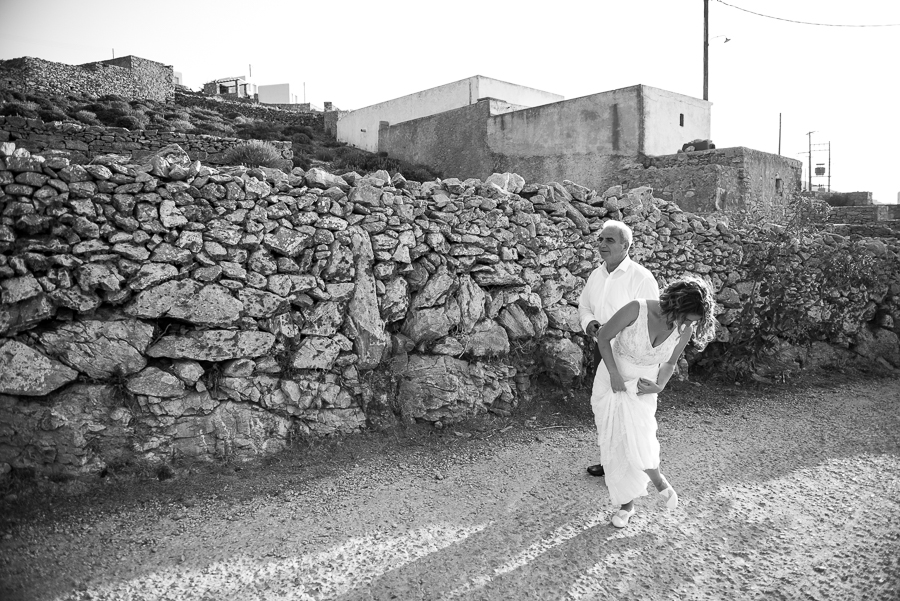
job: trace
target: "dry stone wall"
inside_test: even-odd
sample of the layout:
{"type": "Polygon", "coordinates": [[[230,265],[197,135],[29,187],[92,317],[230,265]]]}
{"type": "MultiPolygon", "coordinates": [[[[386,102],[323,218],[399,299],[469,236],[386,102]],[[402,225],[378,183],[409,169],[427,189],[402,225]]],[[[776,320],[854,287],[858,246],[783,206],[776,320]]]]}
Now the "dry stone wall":
{"type": "Polygon", "coordinates": [[[85,94],[94,97],[113,94],[130,99],[145,99],[167,102],[174,98],[174,75],[172,67],[138,57],[128,56],[123,58],[80,65],[69,65],[31,57],[24,57],[0,61],[0,83],[7,89],[29,94],[37,91],[53,94],[85,94]]]}
{"type": "Polygon", "coordinates": [[[299,126],[323,127],[324,117],[323,112],[305,112],[295,109],[280,108],[243,99],[225,99],[221,97],[211,97],[198,93],[176,91],[177,105],[187,107],[198,107],[210,109],[223,113],[234,112],[256,120],[299,126]]]}
{"type": "Polygon", "coordinates": [[[774,218],[783,216],[789,199],[800,192],[802,163],[794,159],[742,147],[735,147],[648,157],[620,171],[617,181],[627,187],[652,186],[657,196],[677,203],[685,210],[704,215],[717,212],[729,215],[749,213],[755,218],[763,217],[774,218]]]}
{"type": "MultiPolygon", "coordinates": [[[[755,238],[681,211],[677,205],[653,197],[651,188],[612,188],[600,194],[570,182],[528,185],[516,174],[495,174],[486,181],[449,179],[419,183],[385,173],[336,176],[317,169],[287,173],[269,169],[210,168],[171,148],[138,164],[108,156],[82,166],[58,155],[41,157],[6,142],[0,150],[0,464],[50,471],[83,472],[129,462],[252,457],[284,448],[299,437],[348,433],[395,418],[450,422],[488,411],[505,415],[513,412],[539,373],[569,386],[585,377],[585,342],[578,327],[577,300],[588,274],[598,264],[597,237],[606,218],[624,219],[635,231],[633,256],[653,271],[662,283],[688,271],[711,279],[721,304],[719,340],[728,341],[730,324],[754,290],[741,268],[744,250],[755,238]]],[[[876,290],[834,291],[858,312],[846,325],[841,349],[826,346],[831,357],[845,359],[856,354],[900,364],[897,331],[900,283],[886,282],[876,290]]],[[[824,233],[795,255],[814,277],[817,252],[840,252],[845,239],[824,233]]]]}
{"type": "MultiPolygon", "coordinates": [[[[172,144],[176,144],[186,151],[190,158],[210,164],[219,165],[224,163],[226,150],[248,143],[245,139],[155,130],[131,130],[117,127],[93,126],[64,122],[44,122],[40,119],[31,119],[15,116],[0,116],[0,141],[12,141],[18,146],[36,154],[61,149],[68,151],[70,157],[79,162],[85,162],[97,156],[108,154],[116,154],[137,160],[172,144]]],[[[271,141],[287,162],[293,157],[292,141],[271,141]]]]}

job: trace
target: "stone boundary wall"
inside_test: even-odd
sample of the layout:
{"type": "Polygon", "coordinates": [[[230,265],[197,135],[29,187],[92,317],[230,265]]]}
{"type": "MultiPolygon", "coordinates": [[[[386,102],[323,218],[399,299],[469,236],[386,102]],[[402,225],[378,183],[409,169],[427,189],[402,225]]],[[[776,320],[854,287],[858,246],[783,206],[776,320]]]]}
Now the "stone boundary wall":
{"type": "MultiPolygon", "coordinates": [[[[760,241],[763,230],[731,231],[652,196],[652,189],[613,187],[601,194],[572,183],[527,184],[515,174],[493,174],[487,181],[450,179],[419,183],[385,173],[332,175],[319,170],[210,169],[182,154],[155,155],[138,164],[105,159],[81,166],[59,156],[39,157],[6,142],[0,150],[0,464],[46,472],[84,472],[141,461],[240,459],[278,451],[300,437],[352,432],[396,419],[450,422],[485,412],[507,415],[515,409],[537,374],[545,374],[567,387],[585,377],[585,340],[580,331],[576,304],[586,278],[599,263],[598,236],[606,218],[622,219],[635,230],[633,257],[653,271],[662,284],[690,272],[710,279],[720,303],[718,341],[727,345],[736,317],[754,297],[755,282],[741,268],[745,249],[760,241]]],[[[794,351],[774,372],[861,357],[900,365],[900,282],[892,281],[871,290],[834,290],[833,295],[852,311],[839,340],[794,351]]],[[[814,282],[821,255],[843,253],[851,240],[823,231],[804,242],[792,259],[814,282]]],[[[798,294],[812,319],[831,320],[818,297],[798,294]]],[[[872,242],[876,251],[898,257],[898,247],[872,242]]]]}
{"type": "MultiPolygon", "coordinates": [[[[101,126],[89,126],[75,123],[61,122],[46,123],[39,119],[28,119],[16,116],[0,116],[0,141],[13,141],[19,146],[35,153],[43,153],[50,150],[64,150],[69,152],[69,158],[81,160],[112,153],[132,157],[140,157],[176,143],[194,160],[200,160],[210,164],[223,164],[224,153],[231,148],[248,143],[245,139],[153,130],[129,130],[124,128],[101,126]]],[[[286,162],[293,158],[292,141],[270,141],[280,152],[286,162]]]]}
{"type": "Polygon", "coordinates": [[[129,57],[79,65],[69,65],[31,57],[22,57],[0,62],[0,84],[8,89],[26,93],[37,91],[53,94],[84,94],[96,97],[108,94],[114,94],[129,99],[147,99],[169,103],[174,97],[174,76],[172,67],[137,57],[129,57]]]}
{"type": "MultiPolygon", "coordinates": [[[[827,192],[815,191],[811,193],[815,198],[826,201],[829,205],[837,207],[848,206],[870,206],[874,204],[872,192],[867,191],[849,192],[827,192]]],[[[808,195],[809,193],[803,193],[808,195]]]]}
{"type": "Polygon", "coordinates": [[[184,93],[178,92],[176,104],[187,107],[198,107],[210,109],[220,112],[235,112],[252,119],[270,122],[274,122],[300,126],[324,127],[324,112],[303,112],[278,108],[266,108],[271,105],[255,103],[218,100],[195,93],[184,93]]]}
{"type": "Polygon", "coordinates": [[[730,214],[750,211],[755,215],[779,215],[785,208],[787,200],[801,191],[802,164],[797,160],[744,147],[727,148],[644,157],[640,164],[635,164],[621,171],[621,183],[626,186],[652,185],[659,196],[679,204],[683,209],[705,215],[715,212],[730,214]]]}
{"type": "Polygon", "coordinates": [[[317,111],[311,107],[311,103],[260,103],[261,106],[276,108],[282,110],[292,112],[299,112],[303,113],[310,112],[320,112],[322,111],[317,111]]]}
{"type": "Polygon", "coordinates": [[[833,206],[829,212],[828,221],[834,223],[863,224],[893,220],[900,220],[900,204],[885,205],[849,206],[833,206]]]}

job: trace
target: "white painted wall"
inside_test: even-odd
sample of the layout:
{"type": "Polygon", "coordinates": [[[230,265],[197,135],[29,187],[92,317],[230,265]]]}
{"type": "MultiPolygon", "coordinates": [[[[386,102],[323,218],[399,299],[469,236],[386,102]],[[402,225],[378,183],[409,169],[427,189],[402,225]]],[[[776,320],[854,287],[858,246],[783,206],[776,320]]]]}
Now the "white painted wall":
{"type": "Polygon", "coordinates": [[[684,143],[697,139],[711,139],[711,102],[653,87],[642,85],[644,120],[644,153],[653,156],[674,154],[681,149],[684,143]],[[680,125],[680,115],[684,115],[684,126],[680,125]]]}
{"type": "Polygon", "coordinates": [[[286,83],[282,84],[262,85],[258,86],[258,99],[260,103],[283,104],[290,104],[292,96],[290,92],[290,85],[286,83]]]}
{"type": "Polygon", "coordinates": [[[448,111],[475,103],[480,98],[489,96],[524,106],[534,106],[562,100],[562,96],[481,76],[475,76],[353,111],[343,116],[337,123],[337,140],[371,152],[378,150],[378,130],[381,121],[395,124],[448,111]]]}

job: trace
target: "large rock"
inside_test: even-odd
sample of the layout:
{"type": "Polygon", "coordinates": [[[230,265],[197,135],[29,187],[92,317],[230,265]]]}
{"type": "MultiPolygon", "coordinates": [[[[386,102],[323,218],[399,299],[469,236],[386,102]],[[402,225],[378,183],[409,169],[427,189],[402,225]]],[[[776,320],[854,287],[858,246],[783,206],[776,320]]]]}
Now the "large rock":
{"type": "Polygon", "coordinates": [[[536,336],[536,332],[532,323],[525,311],[517,304],[510,304],[503,309],[497,318],[499,323],[506,329],[510,338],[513,339],[532,338],[536,336]]]}
{"type": "Polygon", "coordinates": [[[292,421],[290,417],[277,415],[258,406],[239,402],[222,402],[208,415],[187,415],[177,419],[164,433],[171,445],[165,454],[160,453],[159,460],[171,455],[202,459],[213,459],[224,454],[238,458],[246,459],[283,450],[292,431],[292,421]]]}
{"type": "Polygon", "coordinates": [[[162,263],[149,263],[141,266],[137,273],[128,283],[128,287],[135,291],[140,291],[173,279],[178,276],[178,268],[173,265],[162,263]]]}
{"type": "Polygon", "coordinates": [[[398,398],[404,418],[408,419],[445,420],[453,421],[484,412],[499,399],[512,401],[512,394],[505,368],[494,368],[478,363],[471,364],[448,356],[410,355],[407,362],[398,358],[393,367],[395,375],[400,378],[398,398]]]}
{"type": "Polygon", "coordinates": [[[881,357],[895,367],[900,367],[900,339],[897,334],[889,330],[882,328],[871,329],[867,327],[861,327],[857,336],[857,341],[853,349],[856,353],[866,358],[876,360],[881,357]]]}
{"type": "Polygon", "coordinates": [[[43,396],[75,380],[78,375],[76,371],[15,340],[8,340],[0,344],[0,393],[12,395],[35,396],[43,396]]]}
{"type": "Polygon", "coordinates": [[[174,397],[182,395],[185,391],[185,387],[184,382],[172,374],[152,366],[145,369],[139,373],[129,378],[126,384],[127,389],[132,393],[156,397],[174,397]]]}
{"type": "Polygon", "coordinates": [[[576,333],[581,331],[580,321],[577,307],[566,304],[559,304],[548,307],[545,311],[550,326],[560,330],[576,333]]]}
{"type": "Polygon", "coordinates": [[[466,333],[471,332],[476,324],[484,318],[485,314],[485,305],[486,295],[479,285],[474,282],[470,276],[466,274],[459,277],[459,287],[456,293],[456,299],[461,311],[460,326],[461,330],[466,333]]]}
{"type": "Polygon", "coordinates": [[[124,311],[127,315],[144,319],[155,319],[165,316],[184,320],[197,325],[208,326],[229,326],[237,322],[244,307],[243,303],[234,298],[227,289],[216,284],[201,285],[197,280],[186,280],[170,281],[143,291],[126,306],[124,311]]]}
{"type": "Polygon", "coordinates": [[[2,289],[2,295],[0,295],[0,301],[4,304],[14,304],[41,294],[43,290],[34,276],[29,274],[18,277],[5,279],[0,284],[0,289],[2,289]]]}
{"type": "Polygon", "coordinates": [[[349,192],[350,187],[342,177],[332,174],[318,168],[313,168],[305,173],[305,181],[307,186],[324,190],[333,187],[337,187],[344,192],[349,192]]]}
{"type": "Polygon", "coordinates": [[[447,298],[458,287],[458,282],[454,276],[450,273],[446,267],[442,265],[428,280],[425,286],[414,297],[412,303],[412,308],[425,308],[434,307],[438,305],[443,305],[447,298]]]}
{"type": "Polygon", "coordinates": [[[508,335],[506,330],[497,323],[491,320],[486,320],[475,325],[468,339],[466,346],[466,354],[475,357],[499,357],[506,356],[510,350],[510,344],[508,335]]]}
{"type": "Polygon", "coordinates": [[[447,335],[453,324],[446,311],[442,308],[432,308],[426,309],[412,310],[409,316],[403,324],[402,333],[409,338],[417,345],[434,341],[447,335]]]}
{"type": "Polygon", "coordinates": [[[238,299],[243,305],[243,310],[245,315],[256,318],[266,318],[283,312],[287,310],[288,304],[287,299],[272,293],[252,288],[244,288],[238,292],[238,299]]]}
{"type": "Polygon", "coordinates": [[[406,279],[398,276],[388,280],[385,284],[385,291],[381,298],[381,305],[380,309],[383,319],[388,323],[397,321],[403,319],[406,315],[410,305],[409,286],[406,279]]]}
{"type": "Polygon", "coordinates": [[[542,361],[549,374],[556,380],[565,385],[571,384],[577,378],[583,374],[583,353],[580,347],[571,340],[564,338],[545,338],[541,343],[541,351],[542,361]]]}
{"type": "Polygon", "coordinates": [[[136,320],[118,321],[107,321],[89,320],[83,321],[64,322],[54,329],[40,334],[40,341],[46,348],[51,348],[64,363],[93,378],[102,380],[117,374],[128,375],[138,372],[147,365],[143,355],[152,340],[154,326],[136,320]]]}
{"type": "Polygon", "coordinates": [[[263,240],[263,245],[267,248],[277,253],[290,257],[295,257],[301,253],[304,249],[316,245],[315,237],[315,228],[306,226],[296,229],[280,226],[271,233],[266,235],[263,240]]]}
{"type": "Polygon", "coordinates": [[[151,357],[166,357],[176,359],[191,359],[203,361],[220,361],[234,358],[263,356],[270,351],[275,341],[275,335],[266,332],[252,331],[209,330],[188,332],[185,336],[164,336],[145,353],[151,357]]]}
{"type": "Polygon", "coordinates": [[[111,265],[103,263],[90,263],[80,266],[75,272],[75,276],[81,289],[87,292],[99,288],[105,291],[115,291],[119,290],[123,279],[116,268],[111,265]]]}
{"type": "Polygon", "coordinates": [[[161,202],[159,210],[160,221],[165,228],[170,229],[180,227],[187,224],[188,220],[184,216],[176,205],[174,201],[166,199],[161,202]]]}
{"type": "Polygon", "coordinates": [[[305,314],[306,322],[300,332],[305,335],[320,336],[330,337],[337,333],[343,323],[344,317],[340,304],[336,302],[326,301],[318,304],[310,311],[305,314]]]}
{"type": "Polygon", "coordinates": [[[365,231],[356,226],[347,229],[351,232],[352,247],[356,261],[356,271],[357,281],[352,300],[350,301],[348,319],[355,334],[354,347],[359,359],[359,367],[366,370],[375,368],[380,362],[389,342],[389,336],[385,331],[385,325],[379,313],[379,306],[372,266],[374,255],[368,235],[365,231]]]}
{"type": "MultiPolygon", "coordinates": [[[[50,301],[50,297],[57,297],[55,295],[40,294],[12,305],[0,305],[0,334],[13,335],[33,327],[54,315],[56,308],[50,301]]],[[[96,304],[91,307],[93,308],[100,304],[98,298],[96,304]]],[[[82,293],[76,289],[69,289],[76,291],[77,295],[82,293]]]]}
{"type": "Polygon", "coordinates": [[[292,358],[292,366],[297,369],[317,369],[326,370],[331,369],[340,351],[340,347],[332,339],[315,336],[311,336],[304,339],[292,358]]]}
{"type": "Polygon", "coordinates": [[[486,266],[478,271],[473,271],[472,276],[475,282],[481,286],[501,286],[522,285],[526,283],[522,276],[522,267],[515,263],[507,262],[502,262],[492,266],[486,266]]]}
{"type": "Polygon", "coordinates": [[[68,308],[80,313],[89,313],[96,309],[102,302],[98,295],[93,292],[86,292],[76,287],[64,289],[57,289],[48,295],[60,306],[68,308]]]}

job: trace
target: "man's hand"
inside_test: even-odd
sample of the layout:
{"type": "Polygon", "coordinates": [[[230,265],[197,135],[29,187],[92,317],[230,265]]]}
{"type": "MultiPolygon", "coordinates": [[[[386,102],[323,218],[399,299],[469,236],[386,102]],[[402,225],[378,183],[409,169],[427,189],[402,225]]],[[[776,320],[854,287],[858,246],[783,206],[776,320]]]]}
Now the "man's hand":
{"type": "Polygon", "coordinates": [[[596,335],[599,330],[601,326],[595,319],[589,323],[585,330],[585,333],[592,338],[596,338],[596,335]]]}
{"type": "Polygon", "coordinates": [[[648,394],[657,394],[663,391],[663,387],[659,386],[656,382],[651,381],[645,378],[640,378],[638,382],[637,389],[637,395],[648,394]]]}

